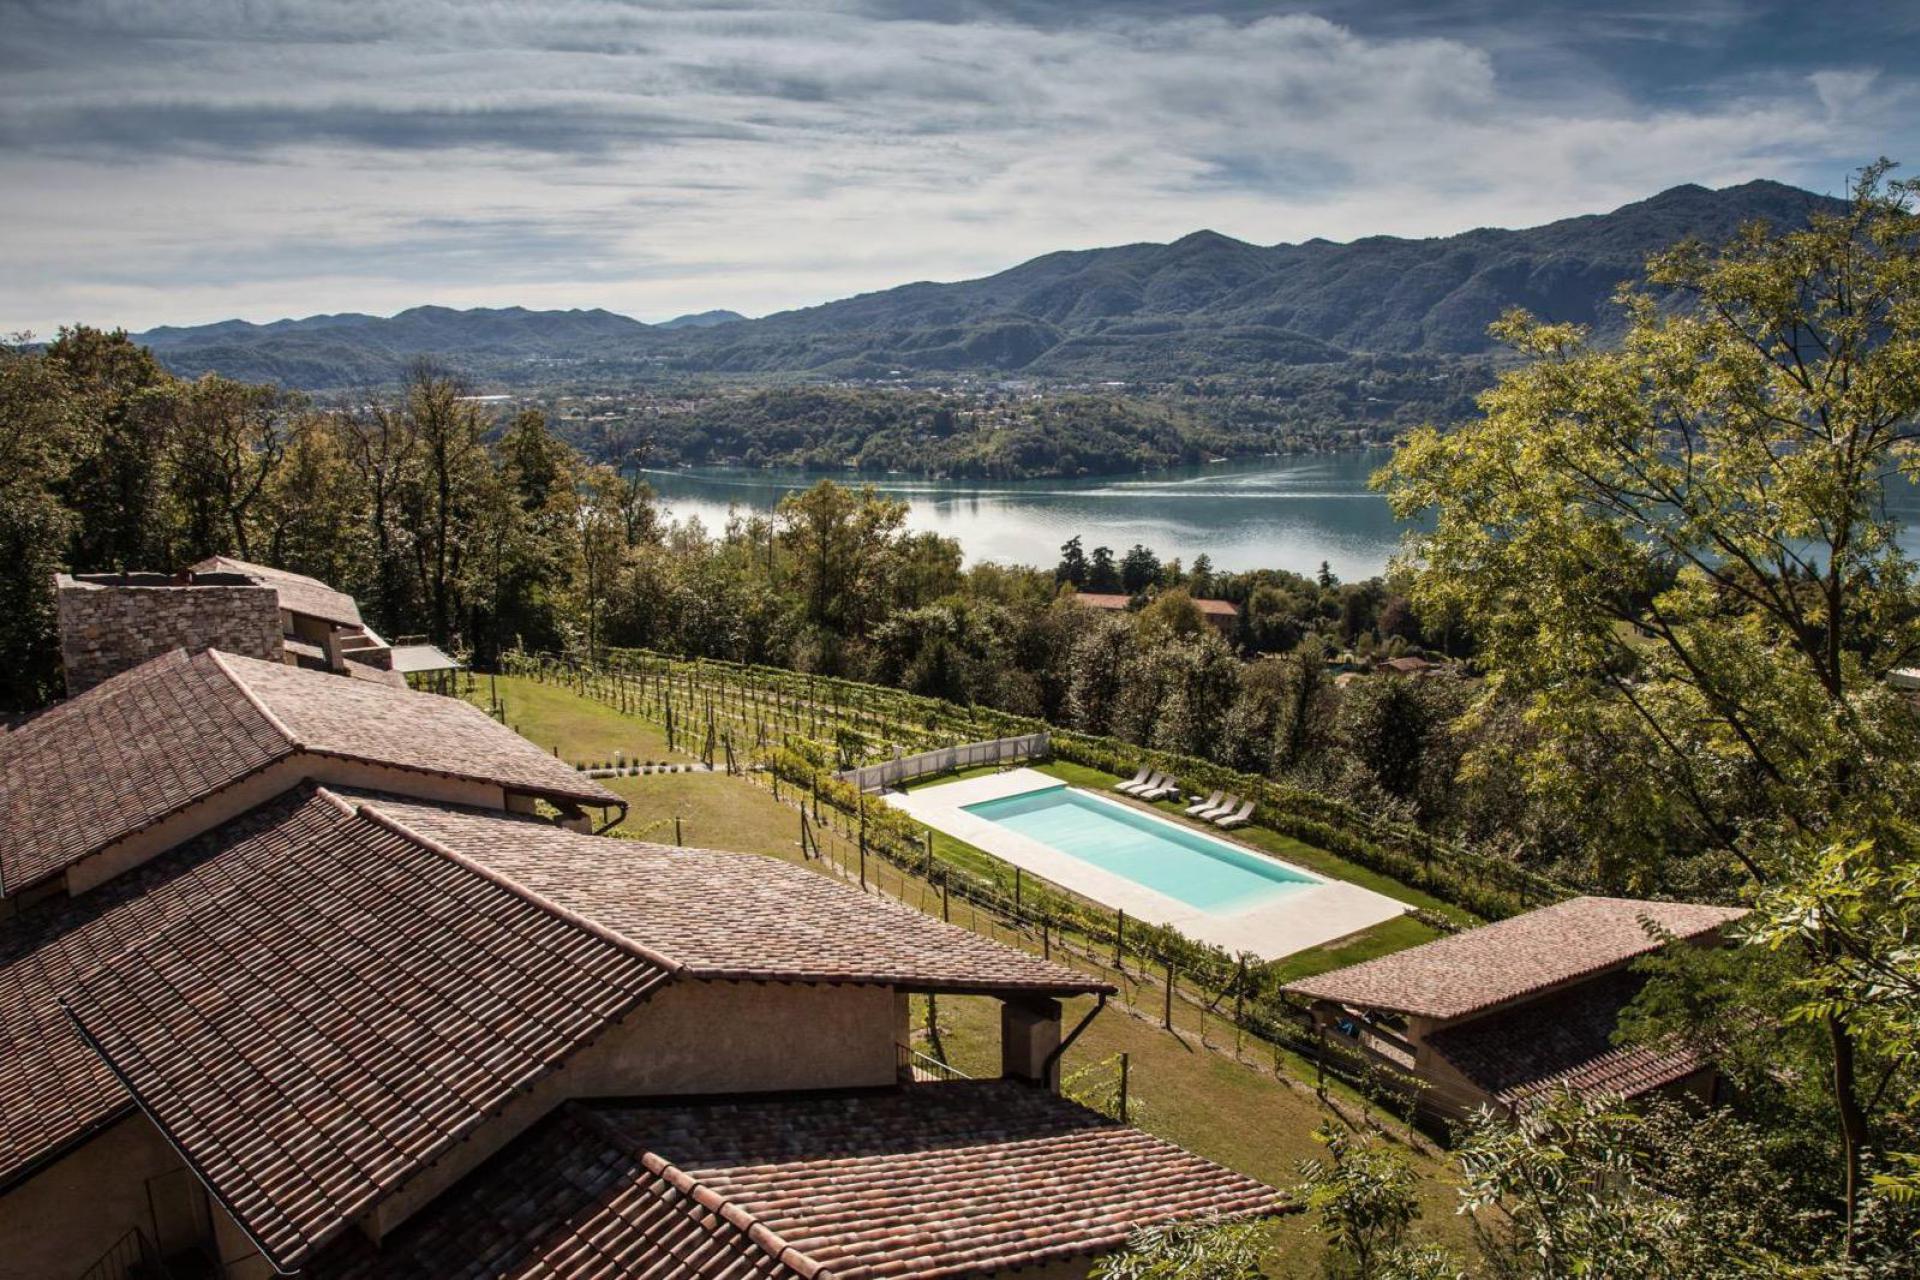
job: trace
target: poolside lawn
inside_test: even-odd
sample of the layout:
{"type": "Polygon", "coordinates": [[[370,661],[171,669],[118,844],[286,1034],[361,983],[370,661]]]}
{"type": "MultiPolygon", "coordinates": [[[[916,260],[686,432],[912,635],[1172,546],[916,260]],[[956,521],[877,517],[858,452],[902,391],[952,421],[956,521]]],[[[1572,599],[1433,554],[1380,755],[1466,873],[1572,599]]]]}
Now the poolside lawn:
{"type": "MultiPolygon", "coordinates": [[[[505,707],[505,722],[523,736],[571,764],[612,761],[618,751],[626,761],[685,761],[693,757],[668,750],[663,732],[653,724],[577,694],[559,685],[543,684],[529,678],[501,676],[491,678],[505,707]]],[[[479,676],[466,697],[484,710],[488,706],[489,677],[479,676]]]]}

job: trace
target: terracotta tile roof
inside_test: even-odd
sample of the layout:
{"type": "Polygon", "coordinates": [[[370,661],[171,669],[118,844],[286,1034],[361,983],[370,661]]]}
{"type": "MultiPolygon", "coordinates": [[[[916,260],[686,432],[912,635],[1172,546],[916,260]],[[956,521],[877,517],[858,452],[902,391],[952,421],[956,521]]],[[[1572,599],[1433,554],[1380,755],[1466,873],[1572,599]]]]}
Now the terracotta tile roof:
{"type": "Polygon", "coordinates": [[[1287,991],[1309,997],[1439,1019],[1456,1018],[1624,964],[1660,946],[1641,923],[1645,918],[1678,938],[1697,937],[1744,915],[1740,909],[1613,898],[1580,897],[1383,957],[1288,984],[1287,991]]]}
{"type": "Polygon", "coordinates": [[[241,574],[276,590],[282,609],[315,617],[344,626],[362,626],[362,618],[354,598],[315,578],[272,567],[223,556],[213,556],[189,566],[189,572],[213,572],[241,574]]]}
{"type": "Polygon", "coordinates": [[[78,898],[46,902],[0,927],[0,1186],[126,1111],[131,1099],[98,1056],[87,1047],[58,1005],[58,996],[85,975],[253,874],[258,867],[277,861],[343,819],[337,804],[295,791],[78,898]]]}
{"type": "Polygon", "coordinates": [[[1110,1251],[1144,1226],[1196,1219],[1237,1219],[1281,1211],[1275,1191],[1047,1092],[1008,1081],[973,1081],[837,1096],[795,1096],[695,1105],[571,1105],[376,1249],[346,1240],[313,1268],[314,1280],[364,1280],[422,1274],[468,1277],[646,1276],[669,1280],[772,1276],[833,1280],[979,1275],[1110,1251]]]}
{"type": "Polygon", "coordinates": [[[652,1280],[791,1280],[794,1272],[703,1205],[650,1173],[639,1156],[579,1104],[563,1106],[376,1246],[355,1232],[328,1247],[302,1274],[304,1280],[398,1280],[429,1276],[441,1280],[573,1280],[642,1276],[652,1280]]]}
{"type": "Polygon", "coordinates": [[[598,805],[622,803],[616,794],[542,751],[471,704],[452,698],[329,675],[236,655],[218,655],[237,683],[269,710],[306,751],[495,783],[598,805]]]}
{"type": "Polygon", "coordinates": [[[290,1270],[536,1080],[623,1017],[668,975],[666,970],[632,948],[548,909],[477,869],[363,815],[342,812],[337,822],[197,904],[68,989],[63,1001],[84,1036],[277,1268],[290,1270]]]}
{"type": "Polygon", "coordinates": [[[1192,603],[1205,615],[1228,617],[1237,617],[1239,612],[1238,607],[1229,601],[1215,599],[1193,598],[1192,603]]]}
{"type": "Polygon", "coordinates": [[[1124,610],[1130,606],[1131,597],[1125,594],[1111,593],[1079,592],[1075,596],[1076,602],[1091,607],[1112,610],[1124,610]]]}
{"type": "Polygon", "coordinates": [[[1627,971],[1617,971],[1561,992],[1441,1030],[1429,1040],[1432,1049],[1503,1104],[1515,1105],[1560,1086],[1633,1098],[1689,1077],[1707,1064],[1688,1048],[1612,1043],[1621,1012],[1642,987],[1645,978],[1627,971]]]}
{"type": "Polygon", "coordinates": [[[283,759],[309,752],[476,780],[597,805],[620,804],[618,796],[494,722],[479,709],[453,699],[210,651],[173,651],[114,677],[24,723],[0,741],[0,893],[8,896],[283,759]]]}
{"type": "Polygon", "coordinates": [[[293,753],[293,744],[207,653],[192,657],[175,650],[112,678],[26,722],[0,745],[0,893],[11,893],[60,870],[80,858],[293,753]]]}
{"type": "Polygon", "coordinates": [[[803,867],[761,855],[681,848],[567,832],[538,821],[343,791],[390,816],[403,826],[464,854],[552,901],[661,954],[699,977],[887,984],[919,990],[1024,991],[1069,994],[1111,991],[1107,983],[940,921],[879,895],[870,895],[803,867]]]}

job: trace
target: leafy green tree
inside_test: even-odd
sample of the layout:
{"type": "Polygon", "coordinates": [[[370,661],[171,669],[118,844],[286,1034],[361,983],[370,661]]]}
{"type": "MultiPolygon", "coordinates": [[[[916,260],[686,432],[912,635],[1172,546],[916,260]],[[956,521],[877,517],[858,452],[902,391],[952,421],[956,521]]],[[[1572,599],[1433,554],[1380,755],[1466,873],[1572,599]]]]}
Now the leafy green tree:
{"type": "Polygon", "coordinates": [[[780,536],[791,555],[805,601],[806,617],[817,627],[844,636],[863,637],[882,612],[893,544],[906,518],[907,504],[880,497],[870,485],[854,492],[827,480],[809,490],[784,497],[778,508],[780,536]]]}
{"type": "Polygon", "coordinates": [[[1102,1259],[1091,1273],[1098,1280],[1256,1280],[1261,1274],[1262,1246],[1257,1225],[1202,1222],[1150,1228],[1136,1234],[1125,1251],[1102,1259]]]}
{"type": "Polygon", "coordinates": [[[1509,314],[1495,329],[1528,359],[1482,398],[1485,415],[1448,436],[1426,429],[1411,436],[1381,480],[1398,515],[1432,512],[1433,530],[1419,538],[1412,595],[1421,613],[1464,619],[1480,645],[1489,698],[1514,701],[1541,732],[1521,766],[1538,799],[1579,812],[1593,846],[1629,847],[1650,868],[1685,857],[1702,892],[1811,906],[1790,942],[1763,918],[1763,935],[1792,955],[1806,983],[1804,1013],[1823,1031],[1825,1060],[1784,1067],[1826,1082],[1837,1155],[1833,1191],[1847,1224],[1840,1253],[1856,1254],[1868,1164],[1895,1134],[1886,1100],[1911,1096],[1913,1055],[1883,1041],[1880,1018],[1844,974],[1851,947],[1884,945],[1879,902],[1828,905],[1834,849],[1848,850],[1849,870],[1897,878],[1920,857],[1907,820],[1920,806],[1920,719],[1882,680],[1920,649],[1920,598],[1883,500],[1888,479],[1913,467],[1920,407],[1920,225],[1913,184],[1889,180],[1884,162],[1864,172],[1844,213],[1815,212],[1806,228],[1781,234],[1753,225],[1718,250],[1689,242],[1653,259],[1646,287],[1621,292],[1630,327],[1618,349],[1594,349],[1581,329],[1509,314]],[[1603,754],[1606,770],[1580,767],[1603,754]]]}
{"type": "Polygon", "coordinates": [[[1095,593],[1119,593],[1123,588],[1122,578],[1111,549],[1103,545],[1094,549],[1089,560],[1086,589],[1095,593]]]}
{"type": "Polygon", "coordinates": [[[1137,664],[1138,653],[1131,626],[1119,619],[1101,617],[1083,633],[1072,649],[1070,661],[1071,678],[1066,702],[1071,723],[1087,733],[1104,734],[1112,730],[1120,699],[1137,664]]]}
{"type": "Polygon", "coordinates": [[[80,521],[61,499],[60,490],[86,424],[59,368],[21,343],[0,344],[0,477],[0,556],[4,556],[8,571],[0,576],[0,709],[15,711],[35,708],[58,693],[63,685],[60,669],[54,575],[65,567],[64,552],[80,521]]]}
{"type": "Polygon", "coordinates": [[[1324,1242],[1323,1272],[1331,1280],[1386,1280],[1411,1274],[1433,1274],[1435,1265],[1444,1265],[1445,1257],[1428,1251],[1411,1252],[1409,1234],[1420,1213],[1415,1172],[1405,1157],[1348,1129],[1325,1123],[1313,1135],[1327,1154],[1300,1162],[1298,1193],[1315,1217],[1317,1233],[1324,1242]]]}
{"type": "Polygon", "coordinates": [[[170,565],[173,558],[167,535],[168,431],[176,385],[146,349],[133,344],[123,331],[105,332],[80,326],[62,329],[44,356],[63,388],[78,428],[70,441],[74,451],[62,483],[62,499],[77,519],[69,562],[76,571],[123,571],[170,565]]]}
{"type": "Polygon", "coordinates": [[[190,561],[218,553],[253,559],[254,528],[262,502],[280,462],[291,422],[305,409],[300,399],[272,387],[245,384],[212,375],[180,388],[168,400],[173,414],[168,434],[168,485],[180,525],[174,555],[190,561]]]}
{"type": "Polygon", "coordinates": [[[1121,588],[1130,595],[1137,595],[1151,586],[1159,579],[1161,568],[1160,560],[1149,548],[1137,543],[1124,555],[1120,565],[1121,588]]]}
{"type": "Polygon", "coordinates": [[[1537,1099],[1512,1118],[1484,1112],[1471,1126],[1456,1155],[1464,1175],[1462,1197],[1473,1218],[1485,1273],[1500,1280],[1547,1280],[1551,1277],[1632,1275],[1655,1280],[1711,1280],[1734,1275],[1802,1276],[1907,1275],[1901,1240],[1858,1260],[1862,1268],[1815,1266],[1823,1223],[1800,1206],[1772,1154],[1769,1136],[1727,1112],[1661,1099],[1630,1108],[1609,1097],[1561,1090],[1537,1099]]]}
{"type": "Polygon", "coordinates": [[[1087,557],[1083,549],[1081,537],[1075,535],[1062,545],[1060,561],[1055,570],[1056,582],[1069,584],[1081,589],[1087,585],[1090,571],[1087,557]]]}

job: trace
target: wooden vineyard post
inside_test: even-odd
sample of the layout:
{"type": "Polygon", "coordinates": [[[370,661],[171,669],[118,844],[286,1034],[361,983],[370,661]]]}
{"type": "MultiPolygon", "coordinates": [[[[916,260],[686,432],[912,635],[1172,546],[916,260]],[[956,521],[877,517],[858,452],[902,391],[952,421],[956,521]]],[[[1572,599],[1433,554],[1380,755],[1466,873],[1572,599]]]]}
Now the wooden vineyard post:
{"type": "Polygon", "coordinates": [[[681,817],[676,814],[674,819],[675,839],[676,846],[681,846],[683,843],[682,834],[681,817]]]}
{"type": "Polygon", "coordinates": [[[1114,967],[1124,973],[1123,959],[1125,915],[1123,909],[1117,911],[1114,956],[1114,967]]]}
{"type": "Polygon", "coordinates": [[[1173,964],[1170,958],[1165,962],[1165,982],[1163,1020],[1163,1027],[1167,1030],[1173,1030],[1172,1013],[1176,978],[1173,964]]]}
{"type": "Polygon", "coordinates": [[[943,875],[941,885],[941,896],[943,921],[951,922],[949,882],[943,875]]]}
{"type": "Polygon", "coordinates": [[[1014,906],[1016,917],[1022,912],[1023,893],[1023,871],[1017,865],[1015,869],[1014,906]]]}
{"type": "Polygon", "coordinates": [[[932,877],[934,863],[934,840],[931,828],[925,832],[925,872],[927,879],[932,877]]]}
{"type": "Polygon", "coordinates": [[[1118,1120],[1123,1124],[1127,1124],[1129,1115],[1129,1055],[1124,1050],[1120,1055],[1118,1099],[1118,1120]]]}
{"type": "Polygon", "coordinates": [[[859,849],[859,864],[860,886],[864,892],[867,888],[867,849],[864,837],[864,828],[859,849]]]}

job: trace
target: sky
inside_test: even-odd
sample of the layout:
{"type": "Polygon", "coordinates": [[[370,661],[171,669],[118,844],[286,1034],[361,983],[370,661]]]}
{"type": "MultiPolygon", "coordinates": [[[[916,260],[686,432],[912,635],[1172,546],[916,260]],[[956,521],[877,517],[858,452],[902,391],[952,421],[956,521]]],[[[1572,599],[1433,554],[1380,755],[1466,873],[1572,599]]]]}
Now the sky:
{"type": "Polygon", "coordinates": [[[759,315],[913,281],[977,277],[1052,250],[1174,238],[1204,227],[1256,243],[1522,226],[1615,207],[1685,181],[1717,187],[1764,176],[1832,193],[1876,155],[1920,160],[1920,4],[1750,0],[1549,2],[1342,0],[1296,6],[1220,0],[687,0],[0,0],[0,333],[51,333],[64,322],[129,327],[445,306],[603,307],[650,321],[718,307],[759,315]]]}

